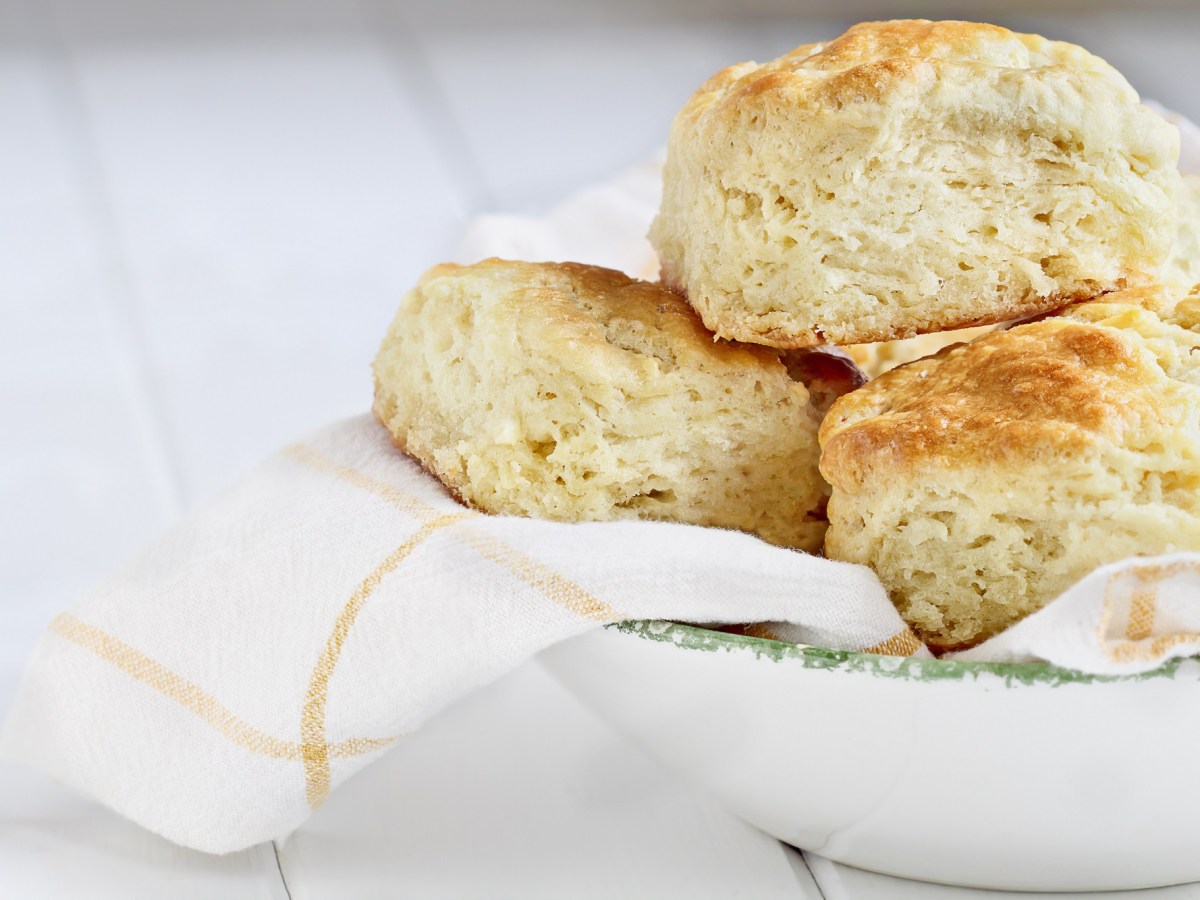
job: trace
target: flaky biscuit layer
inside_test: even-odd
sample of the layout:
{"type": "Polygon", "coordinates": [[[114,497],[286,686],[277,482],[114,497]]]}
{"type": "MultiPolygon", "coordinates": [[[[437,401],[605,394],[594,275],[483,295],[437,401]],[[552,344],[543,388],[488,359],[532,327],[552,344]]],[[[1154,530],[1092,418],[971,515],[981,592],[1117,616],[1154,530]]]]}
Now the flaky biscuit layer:
{"type": "Polygon", "coordinates": [[[945,650],[972,646],[1038,608],[1098,566],[1133,555],[1200,549],[1200,293],[1176,304],[1168,290],[1147,287],[1076,305],[1055,316],[990,334],[888,372],[835,403],[821,428],[822,470],[832,486],[825,552],[832,558],[868,564],[876,571],[904,616],[931,647],[945,650]]]}
{"type": "Polygon", "coordinates": [[[992,26],[958,22],[899,21],[859,24],[831,43],[805,45],[770,63],[733,65],[706,82],[677,116],[671,129],[661,209],[650,231],[667,285],[686,294],[710,329],[723,337],[781,347],[870,342],[1020,318],[1144,280],[1160,270],[1176,234],[1178,132],[1139,102],[1136,93],[1112,67],[1076,46],[992,26]]]}
{"type": "Polygon", "coordinates": [[[827,487],[817,469],[816,427],[850,365],[834,359],[782,355],[764,348],[715,341],[685,301],[661,287],[590,265],[488,261],[473,266],[435,266],[403,300],[375,362],[375,413],[401,447],[419,460],[465,501],[486,511],[570,521],[649,518],[741,529],[778,544],[808,550],[821,547],[827,487]]]}

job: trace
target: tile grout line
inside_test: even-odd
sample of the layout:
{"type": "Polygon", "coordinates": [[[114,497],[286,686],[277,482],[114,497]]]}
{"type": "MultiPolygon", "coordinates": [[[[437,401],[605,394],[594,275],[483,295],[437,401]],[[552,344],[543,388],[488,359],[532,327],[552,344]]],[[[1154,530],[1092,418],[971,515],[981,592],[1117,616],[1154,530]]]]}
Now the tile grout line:
{"type": "Polygon", "coordinates": [[[277,869],[287,900],[293,900],[293,896],[285,874],[280,855],[279,846],[278,841],[272,841],[271,846],[273,851],[277,869]]]}
{"type": "Polygon", "coordinates": [[[847,892],[838,875],[838,865],[831,860],[814,853],[815,860],[811,860],[807,851],[802,851],[802,857],[805,865],[813,876],[814,881],[817,885],[825,900],[846,900],[847,892]]]}
{"type": "Polygon", "coordinates": [[[404,20],[393,7],[374,0],[359,0],[358,7],[368,36],[385,58],[400,87],[437,141],[437,146],[448,155],[447,168],[464,179],[460,187],[466,201],[468,216],[490,209],[496,204],[494,192],[467,140],[465,132],[450,109],[448,97],[433,72],[428,55],[412,24],[404,20]]]}
{"type": "Polygon", "coordinates": [[[25,0],[25,12],[34,34],[55,124],[63,140],[67,160],[84,219],[84,226],[96,249],[102,278],[101,294],[108,318],[114,326],[127,392],[131,398],[141,434],[139,442],[149,457],[151,481],[168,517],[177,519],[187,507],[188,494],[166,414],[166,403],[152,374],[152,362],[134,283],[122,245],[116,217],[77,68],[53,12],[35,0],[25,0]]]}
{"type": "Polygon", "coordinates": [[[813,883],[816,886],[820,900],[826,900],[824,889],[820,882],[817,878],[809,862],[807,853],[796,847],[796,851],[799,856],[802,863],[813,883]]]}

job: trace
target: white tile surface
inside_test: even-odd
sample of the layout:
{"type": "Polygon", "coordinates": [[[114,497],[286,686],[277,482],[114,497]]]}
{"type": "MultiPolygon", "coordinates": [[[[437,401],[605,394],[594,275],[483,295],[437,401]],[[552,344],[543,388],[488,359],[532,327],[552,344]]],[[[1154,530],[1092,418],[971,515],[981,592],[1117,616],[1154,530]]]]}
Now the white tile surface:
{"type": "Polygon", "coordinates": [[[86,132],[105,179],[114,225],[126,259],[170,435],[190,500],[210,495],[274,447],[329,419],[359,412],[370,404],[371,382],[367,366],[401,292],[431,263],[445,256],[466,215],[459,193],[377,49],[364,35],[337,34],[324,38],[260,39],[76,49],[71,56],[88,118],[86,132]]]}
{"type": "Polygon", "coordinates": [[[263,845],[230,856],[216,857],[180,848],[59,787],[15,767],[0,762],[0,896],[15,898],[87,898],[91,900],[209,900],[283,900],[287,897],[271,845],[263,845]]]}
{"type": "Polygon", "coordinates": [[[711,799],[680,783],[670,772],[633,749],[575,701],[536,664],[530,664],[440,715],[383,759],[339,789],[309,823],[280,848],[281,863],[294,900],[347,896],[577,898],[670,897],[709,898],[819,898],[800,884],[781,845],[732,816],[711,799]]]}
{"type": "MultiPolygon", "coordinates": [[[[113,257],[109,234],[99,232],[86,175],[72,145],[71,108],[63,103],[59,63],[23,12],[10,4],[0,10],[0,24],[11,43],[0,51],[0,119],[5,165],[0,166],[0,242],[4,273],[0,296],[0,480],[0,674],[0,709],[7,708],[21,666],[49,617],[76,592],[114,566],[162,526],[178,509],[167,460],[122,319],[121,261],[113,257]]],[[[279,898],[281,882],[270,846],[221,859],[179,849],[22,769],[0,763],[0,897],[184,897],[279,898]]]]}
{"type": "MultiPolygon", "coordinates": [[[[118,316],[120,285],[104,238],[96,233],[54,87],[54,62],[33,42],[0,52],[0,149],[6,162],[0,169],[0,257],[4,274],[0,286],[0,522],[4,551],[0,556],[0,663],[23,661],[50,613],[148,539],[175,511],[169,468],[118,316]]],[[[4,32],[11,36],[27,24],[9,8],[4,32]]],[[[6,705],[8,685],[0,686],[0,706],[6,705]]]]}
{"type": "Polygon", "coordinates": [[[159,0],[25,0],[47,8],[61,31],[75,44],[118,46],[152,41],[158,43],[201,40],[212,41],[260,36],[328,35],[337,31],[361,32],[359,3],[342,0],[207,0],[203,2],[164,3],[159,0]]]}
{"type": "Polygon", "coordinates": [[[416,38],[419,42],[496,205],[507,210],[523,212],[542,208],[577,185],[602,178],[617,168],[634,163],[665,143],[670,120],[697,84],[730,62],[752,57],[757,45],[754,29],[734,29],[711,24],[653,24],[632,28],[627,25],[596,23],[585,28],[569,29],[524,24],[481,27],[431,27],[416,38]]]}

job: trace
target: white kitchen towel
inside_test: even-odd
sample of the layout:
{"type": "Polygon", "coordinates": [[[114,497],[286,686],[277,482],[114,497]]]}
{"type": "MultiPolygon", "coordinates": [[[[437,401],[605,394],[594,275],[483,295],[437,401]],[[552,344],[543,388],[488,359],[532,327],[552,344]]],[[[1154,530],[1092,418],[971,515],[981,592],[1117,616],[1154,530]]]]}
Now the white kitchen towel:
{"type": "MultiPolygon", "coordinates": [[[[190,516],[54,622],[36,650],[0,741],[7,757],[23,760],[173,841],[210,852],[231,851],[290,833],[343,781],[456,698],[510,670],[545,647],[606,623],[643,618],[712,623],[760,623],[749,632],[845,650],[929,656],[896,613],[870,570],[778,548],[736,532],[662,523],[564,524],[480,514],[460,506],[425,472],[393,448],[383,430],[365,416],[335,425],[269,459],[227,493],[190,516]]],[[[1109,676],[1143,672],[1168,659],[1200,652],[1200,553],[1120,562],[1093,573],[1046,608],[959,659],[1043,660],[1109,676]]],[[[588,259],[646,276],[654,258],[642,235],[656,205],[658,162],[653,161],[573,197],[542,220],[488,216],[471,226],[459,257],[465,261],[489,255],[588,259]]],[[[792,714],[803,715],[804,697],[798,697],[792,714]]]]}
{"type": "MultiPolygon", "coordinates": [[[[341,782],[456,698],[512,669],[547,646],[606,623],[650,617],[713,623],[772,622],[762,633],[829,647],[904,655],[929,655],[899,618],[870,570],[768,545],[746,534],[694,526],[643,522],[565,524],[483,514],[461,507],[420,467],[395,450],[383,429],[366,415],[335,425],[278,453],[223,495],[178,524],[119,573],[55,619],[34,655],[3,736],[6,755],[26,762],[176,842],[211,852],[231,851],[290,833],[341,782]]],[[[1165,659],[1200,651],[1200,555],[1187,554],[1156,560],[1134,560],[1098,571],[1049,607],[964,657],[994,659],[1042,658],[1106,674],[1144,671],[1165,659]]]]}
{"type": "MultiPolygon", "coordinates": [[[[178,524],[119,573],[55,619],[34,654],[5,729],[3,750],[178,843],[211,852],[229,852],[290,833],[344,780],[455,699],[510,670],[551,644],[608,623],[632,619],[669,619],[708,623],[768,623],[748,632],[829,647],[895,655],[929,655],[898,616],[870,570],[779,548],[737,532],[668,523],[633,522],[566,524],[484,514],[464,508],[416,464],[395,450],[383,429],[366,415],[334,425],[272,457],[222,496],[178,524]]],[[[1100,570],[1025,622],[962,657],[974,659],[1045,659],[1102,674],[1134,673],[1200,650],[1200,554],[1184,554],[1155,560],[1133,560],[1100,570]]],[[[803,715],[805,698],[797,697],[794,714],[803,715]]]]}
{"type": "Polygon", "coordinates": [[[462,507],[429,475],[393,447],[385,431],[365,415],[333,426],[271,458],[223,495],[172,529],[118,574],[54,620],[33,658],[6,726],[5,754],[24,761],[176,842],[211,852],[231,851],[288,834],[320,804],[332,788],[458,697],[514,668],[549,645],[612,621],[665,618],[717,623],[783,621],[794,623],[791,636],[845,649],[925,652],[897,615],[871,571],[771,546],[746,534],[694,526],[641,522],[567,524],[485,515],[462,507]]]}

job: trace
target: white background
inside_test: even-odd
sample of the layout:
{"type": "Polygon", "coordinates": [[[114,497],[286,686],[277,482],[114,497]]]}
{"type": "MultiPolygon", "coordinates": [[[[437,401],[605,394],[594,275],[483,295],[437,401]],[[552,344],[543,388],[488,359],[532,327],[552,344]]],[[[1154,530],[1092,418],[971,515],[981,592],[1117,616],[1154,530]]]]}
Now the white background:
{"type": "MultiPolygon", "coordinates": [[[[1084,4],[825,3],[775,0],[594,4],[529,0],[504,6],[455,0],[403,3],[0,0],[0,711],[6,708],[33,642],[52,614],[175,518],[296,435],[369,405],[368,364],[398,298],[425,267],[451,255],[466,219],[482,211],[540,212],[567,192],[640,159],[662,144],[671,115],[706,76],[733,60],[769,58],[797,44],[833,36],[854,18],[915,12],[990,18],[1086,44],[1122,69],[1143,93],[1200,118],[1200,11],[1189,3],[1097,11],[1084,4]],[[820,18],[832,6],[847,19],[820,18]]],[[[25,771],[0,764],[0,897],[797,897],[962,898],[973,892],[894,881],[802,856],[740,822],[620,739],[532,664],[449,711],[344,788],[287,844],[216,859],[180,850],[25,771]]],[[[1138,897],[1200,898],[1200,888],[1180,887],[1138,897]]]]}

